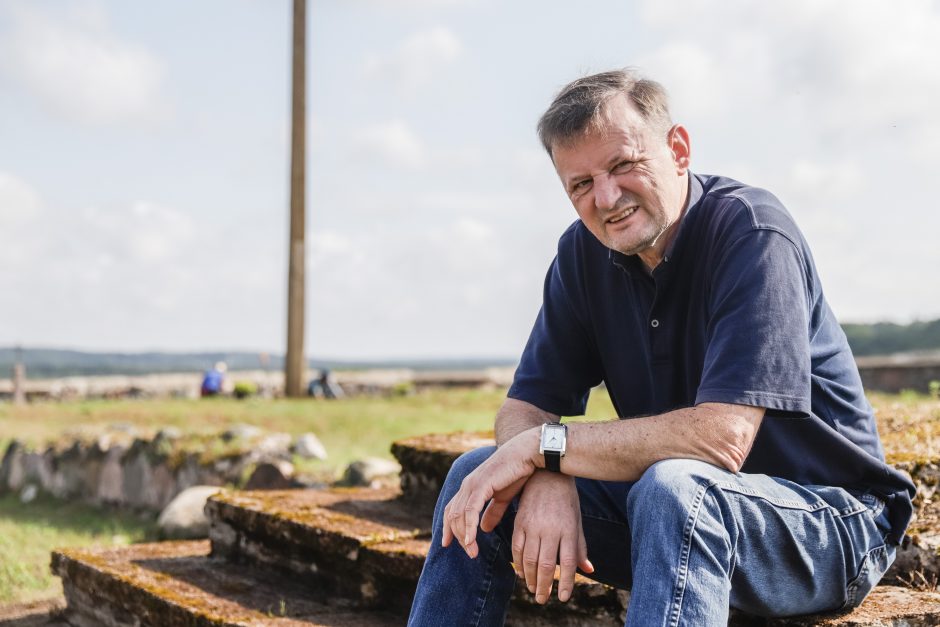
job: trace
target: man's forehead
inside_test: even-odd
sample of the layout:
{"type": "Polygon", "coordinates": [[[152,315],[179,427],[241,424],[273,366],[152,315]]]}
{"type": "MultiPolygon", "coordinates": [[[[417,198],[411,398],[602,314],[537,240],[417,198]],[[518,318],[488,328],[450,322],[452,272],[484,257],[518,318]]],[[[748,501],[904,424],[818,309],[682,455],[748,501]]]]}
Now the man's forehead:
{"type": "Polygon", "coordinates": [[[580,133],[556,144],[552,151],[553,160],[557,161],[559,153],[579,152],[588,148],[616,143],[638,149],[645,144],[650,127],[631,103],[623,96],[606,104],[594,121],[580,133]]]}

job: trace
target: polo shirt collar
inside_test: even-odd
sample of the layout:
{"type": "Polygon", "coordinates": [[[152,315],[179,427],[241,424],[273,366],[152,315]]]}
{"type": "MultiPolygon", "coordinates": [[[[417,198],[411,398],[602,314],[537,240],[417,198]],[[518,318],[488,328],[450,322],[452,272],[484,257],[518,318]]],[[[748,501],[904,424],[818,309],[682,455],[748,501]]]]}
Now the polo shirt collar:
{"type": "MultiPolygon", "coordinates": [[[[688,175],[689,181],[689,191],[686,208],[680,216],[676,234],[668,246],[664,254],[664,261],[668,261],[674,255],[683,236],[689,221],[688,216],[699,207],[704,191],[702,184],[698,176],[689,171],[688,175]]],[[[646,273],[641,261],[637,255],[626,255],[612,249],[608,249],[609,259],[612,264],[627,272],[638,271],[646,273]]]]}

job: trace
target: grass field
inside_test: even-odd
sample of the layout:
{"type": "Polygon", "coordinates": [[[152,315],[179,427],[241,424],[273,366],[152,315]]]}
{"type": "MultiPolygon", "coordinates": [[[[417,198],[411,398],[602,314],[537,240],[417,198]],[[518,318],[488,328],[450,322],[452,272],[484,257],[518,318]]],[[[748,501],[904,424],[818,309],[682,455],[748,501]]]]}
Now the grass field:
{"type": "Polygon", "coordinates": [[[101,510],[90,506],[59,501],[48,497],[41,497],[26,505],[22,504],[16,494],[0,496],[0,604],[16,601],[23,602],[56,595],[60,592],[60,583],[49,573],[50,551],[58,546],[121,545],[155,538],[155,525],[152,519],[143,519],[128,513],[101,510]]]}
{"type": "MultiPolygon", "coordinates": [[[[353,398],[336,401],[298,400],[258,400],[238,401],[231,399],[187,400],[91,401],[64,403],[38,403],[22,407],[0,404],[0,451],[13,436],[36,445],[61,437],[68,430],[91,429],[121,422],[154,431],[171,424],[185,431],[217,432],[233,424],[243,423],[295,434],[311,431],[318,435],[331,457],[304,470],[336,476],[351,460],[365,456],[388,456],[391,441],[423,433],[491,429],[493,416],[505,396],[505,390],[448,390],[391,398],[353,398]]],[[[59,595],[60,583],[48,574],[49,553],[54,547],[135,542],[154,537],[153,520],[42,498],[24,506],[15,495],[0,496],[0,604],[59,595]]],[[[915,394],[871,395],[888,458],[940,457],[940,401],[915,394]]],[[[588,418],[600,419],[614,416],[608,395],[602,390],[593,393],[588,409],[588,418]]]]}

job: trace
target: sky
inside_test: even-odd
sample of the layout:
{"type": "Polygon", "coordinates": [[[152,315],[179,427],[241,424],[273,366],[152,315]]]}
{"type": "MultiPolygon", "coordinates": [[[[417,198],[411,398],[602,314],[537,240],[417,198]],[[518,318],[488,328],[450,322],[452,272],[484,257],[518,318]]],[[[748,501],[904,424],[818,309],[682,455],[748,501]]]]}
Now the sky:
{"type": "MultiPolygon", "coordinates": [[[[789,208],[812,247],[828,300],[841,322],[907,321],[940,317],[940,215],[934,193],[940,132],[940,4],[928,1],[584,0],[577,2],[474,0],[308,0],[307,288],[306,353],[314,358],[515,357],[521,352],[540,304],[543,279],[562,232],[577,217],[535,135],[535,123],[561,85],[588,73],[631,65],[665,85],[671,96],[673,118],[690,129],[693,172],[726,175],[771,190],[789,208]]],[[[115,351],[285,350],[290,112],[290,0],[0,0],[0,344],[115,351]]]]}

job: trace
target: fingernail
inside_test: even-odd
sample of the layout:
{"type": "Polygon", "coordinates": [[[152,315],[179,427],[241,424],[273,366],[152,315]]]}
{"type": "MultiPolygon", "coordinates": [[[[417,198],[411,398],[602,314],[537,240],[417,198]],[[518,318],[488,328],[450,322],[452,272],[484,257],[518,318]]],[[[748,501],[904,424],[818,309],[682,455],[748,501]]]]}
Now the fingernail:
{"type": "Polygon", "coordinates": [[[529,585],[528,588],[529,592],[533,594],[535,593],[535,586],[533,585],[529,585]]]}

